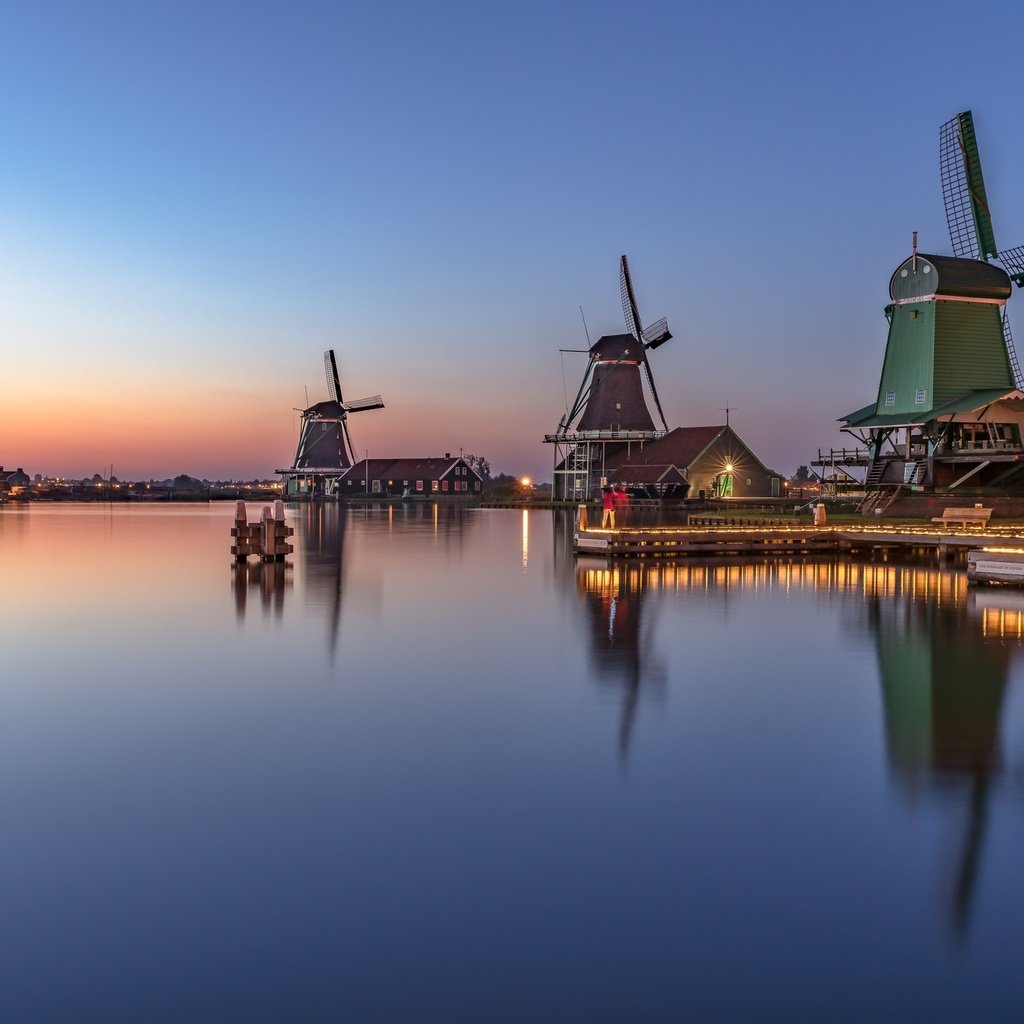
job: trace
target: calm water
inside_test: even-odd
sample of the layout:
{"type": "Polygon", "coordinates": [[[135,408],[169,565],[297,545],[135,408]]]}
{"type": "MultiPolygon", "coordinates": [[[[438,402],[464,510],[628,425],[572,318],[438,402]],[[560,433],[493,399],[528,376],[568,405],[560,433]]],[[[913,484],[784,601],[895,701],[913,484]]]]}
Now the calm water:
{"type": "Polygon", "coordinates": [[[1005,1021],[1024,1013],[1018,942],[1024,922],[1024,703],[1022,699],[1024,595],[1010,591],[973,591],[958,573],[884,564],[645,565],[620,569],[572,560],[564,522],[553,513],[422,508],[290,510],[296,548],[290,567],[232,569],[228,549],[232,505],[213,506],[0,508],[2,660],[0,823],[0,1019],[15,1021],[1005,1021]]]}

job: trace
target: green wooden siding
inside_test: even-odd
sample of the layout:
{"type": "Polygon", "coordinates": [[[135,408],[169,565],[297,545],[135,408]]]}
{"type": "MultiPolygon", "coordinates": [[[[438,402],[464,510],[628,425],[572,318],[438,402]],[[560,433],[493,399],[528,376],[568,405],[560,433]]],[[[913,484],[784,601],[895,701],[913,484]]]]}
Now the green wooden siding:
{"type": "Polygon", "coordinates": [[[923,418],[930,410],[972,390],[991,389],[1012,390],[1015,385],[1003,334],[1000,305],[940,299],[894,307],[876,405],[877,415],[905,415],[923,418]],[[886,405],[886,396],[894,393],[894,403],[886,405]]]}
{"type": "Polygon", "coordinates": [[[934,396],[931,404],[938,404],[952,399],[968,390],[995,388],[1013,389],[1015,385],[1003,334],[1000,306],[992,304],[938,300],[936,304],[935,321],[934,396]]]}
{"type": "Polygon", "coordinates": [[[921,413],[933,407],[933,367],[935,308],[935,302],[923,302],[894,307],[877,401],[876,412],[880,415],[921,413]],[[916,401],[918,389],[925,389],[925,400],[923,404],[916,401]],[[886,405],[886,395],[894,392],[894,404],[886,405]]]}

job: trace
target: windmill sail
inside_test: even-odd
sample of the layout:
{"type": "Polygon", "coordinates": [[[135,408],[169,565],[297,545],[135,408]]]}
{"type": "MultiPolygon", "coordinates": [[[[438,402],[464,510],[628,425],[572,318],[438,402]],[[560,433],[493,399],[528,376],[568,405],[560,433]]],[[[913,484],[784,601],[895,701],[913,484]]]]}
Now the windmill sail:
{"type": "Polygon", "coordinates": [[[987,260],[998,256],[983,178],[978,148],[971,111],[961,113],[940,127],[940,173],[943,197],[953,250],[957,257],[987,260]]]}
{"type": "Polygon", "coordinates": [[[634,336],[637,340],[641,340],[642,323],[635,297],[628,262],[626,255],[622,255],[620,261],[620,289],[624,316],[628,332],[634,336]]]}
{"type": "Polygon", "coordinates": [[[1007,312],[1004,310],[1002,319],[1002,323],[1004,338],[1016,388],[1019,390],[1024,390],[1024,381],[1022,378],[1020,366],[1015,350],[1013,338],[1007,312]]]}
{"type": "Polygon", "coordinates": [[[620,287],[624,317],[628,331],[648,349],[656,348],[672,338],[666,318],[662,318],[644,328],[638,308],[626,254],[622,255],[620,262],[620,287]]]}
{"type": "Polygon", "coordinates": [[[334,350],[332,349],[324,352],[324,359],[329,395],[332,400],[340,404],[342,400],[339,375],[334,350]]]}

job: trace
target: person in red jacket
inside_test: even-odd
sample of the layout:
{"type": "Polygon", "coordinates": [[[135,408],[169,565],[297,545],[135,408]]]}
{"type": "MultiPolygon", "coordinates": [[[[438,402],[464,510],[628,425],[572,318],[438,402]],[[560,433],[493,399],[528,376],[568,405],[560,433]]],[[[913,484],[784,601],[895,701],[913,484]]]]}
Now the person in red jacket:
{"type": "Polygon", "coordinates": [[[602,525],[602,529],[607,528],[615,529],[615,519],[616,503],[613,490],[610,486],[606,485],[602,487],[602,506],[603,510],[602,525]]]}
{"type": "Polygon", "coordinates": [[[625,527],[627,524],[629,501],[629,496],[625,489],[623,484],[620,483],[615,485],[612,495],[615,513],[613,520],[617,519],[619,528],[625,527]]]}

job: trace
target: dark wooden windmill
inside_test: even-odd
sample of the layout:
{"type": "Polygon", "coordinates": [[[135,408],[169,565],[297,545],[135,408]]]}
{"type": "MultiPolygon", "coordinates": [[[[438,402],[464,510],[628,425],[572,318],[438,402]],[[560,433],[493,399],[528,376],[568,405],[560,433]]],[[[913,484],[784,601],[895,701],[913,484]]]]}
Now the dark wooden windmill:
{"type": "Polygon", "coordinates": [[[951,491],[964,487],[1007,487],[1022,482],[1024,395],[1019,390],[1020,372],[1005,311],[1013,281],[1024,284],[1024,246],[1000,251],[996,247],[971,112],[960,113],[940,128],[940,178],[954,256],[919,253],[915,242],[912,254],[897,267],[890,280],[889,333],[876,401],[842,418],[843,428],[867,446],[866,483],[871,504],[889,501],[905,489],[951,491]]]}
{"type": "Polygon", "coordinates": [[[554,445],[553,489],[556,499],[586,500],[595,494],[606,477],[608,457],[663,435],[668,430],[647,354],[672,338],[664,318],[644,327],[639,313],[627,258],[624,254],[620,261],[620,286],[623,310],[628,333],[603,336],[587,350],[588,364],[574,402],[560,421],[556,432],[545,436],[545,442],[554,445]],[[657,427],[648,406],[645,388],[654,403],[661,425],[657,427]]]}
{"type": "Polygon", "coordinates": [[[348,414],[385,407],[380,395],[353,401],[344,401],[334,349],[324,352],[324,363],[330,399],[315,404],[303,410],[300,434],[292,468],[277,471],[287,478],[289,497],[330,497],[335,495],[338,479],[356,462],[356,453],[352,443],[348,422],[348,414]]]}

